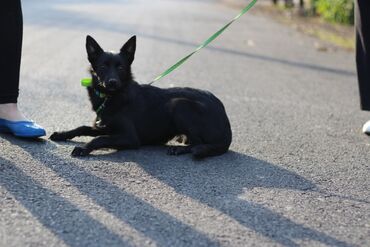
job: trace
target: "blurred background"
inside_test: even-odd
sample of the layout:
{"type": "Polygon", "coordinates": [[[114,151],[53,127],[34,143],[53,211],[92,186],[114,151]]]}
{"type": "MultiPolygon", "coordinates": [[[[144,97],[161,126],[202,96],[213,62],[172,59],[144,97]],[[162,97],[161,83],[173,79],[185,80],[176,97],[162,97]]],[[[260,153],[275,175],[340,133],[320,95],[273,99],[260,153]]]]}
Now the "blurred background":
{"type": "MultiPolygon", "coordinates": [[[[282,23],[289,25],[293,28],[324,41],[342,48],[350,50],[354,50],[355,46],[354,23],[354,0],[261,0],[257,6],[258,10],[282,23]]],[[[223,0],[235,6],[241,6],[246,2],[239,0],[223,0]]],[[[326,50],[327,48],[322,46],[316,45],[318,49],[326,50]]]]}

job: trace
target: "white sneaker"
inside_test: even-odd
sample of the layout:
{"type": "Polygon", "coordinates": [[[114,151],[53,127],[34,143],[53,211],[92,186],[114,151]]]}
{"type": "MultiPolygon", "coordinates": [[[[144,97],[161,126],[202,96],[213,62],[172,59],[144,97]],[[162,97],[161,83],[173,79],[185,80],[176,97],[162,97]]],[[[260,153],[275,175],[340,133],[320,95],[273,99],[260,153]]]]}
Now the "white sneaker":
{"type": "Polygon", "coordinates": [[[365,123],[362,130],[364,131],[362,132],[368,135],[370,135],[370,121],[369,121],[365,123]]]}

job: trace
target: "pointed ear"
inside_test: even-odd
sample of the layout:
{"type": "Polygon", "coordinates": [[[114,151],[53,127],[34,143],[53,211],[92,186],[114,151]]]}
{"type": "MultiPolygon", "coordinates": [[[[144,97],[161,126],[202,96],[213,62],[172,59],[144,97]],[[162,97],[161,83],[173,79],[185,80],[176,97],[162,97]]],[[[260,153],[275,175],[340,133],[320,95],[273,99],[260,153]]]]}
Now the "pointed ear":
{"type": "Polygon", "coordinates": [[[136,36],[133,36],[124,44],[120,51],[120,54],[128,58],[130,65],[133,61],[135,56],[136,46],[136,36]]]}
{"type": "Polygon", "coordinates": [[[88,56],[89,61],[92,63],[104,52],[103,50],[96,41],[92,37],[88,35],[86,38],[86,49],[88,56]]]}

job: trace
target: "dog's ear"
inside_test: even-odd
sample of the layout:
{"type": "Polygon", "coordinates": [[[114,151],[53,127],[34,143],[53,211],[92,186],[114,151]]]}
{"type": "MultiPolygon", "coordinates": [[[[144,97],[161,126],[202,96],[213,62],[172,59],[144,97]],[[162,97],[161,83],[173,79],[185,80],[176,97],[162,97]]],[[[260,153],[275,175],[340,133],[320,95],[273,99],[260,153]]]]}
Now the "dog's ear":
{"type": "Polygon", "coordinates": [[[120,54],[128,58],[130,65],[133,61],[135,56],[136,46],[136,36],[133,36],[124,44],[120,51],[120,54]]]}
{"type": "Polygon", "coordinates": [[[89,61],[92,63],[104,52],[103,50],[96,41],[92,37],[88,35],[86,38],[86,49],[88,56],[89,61]]]}

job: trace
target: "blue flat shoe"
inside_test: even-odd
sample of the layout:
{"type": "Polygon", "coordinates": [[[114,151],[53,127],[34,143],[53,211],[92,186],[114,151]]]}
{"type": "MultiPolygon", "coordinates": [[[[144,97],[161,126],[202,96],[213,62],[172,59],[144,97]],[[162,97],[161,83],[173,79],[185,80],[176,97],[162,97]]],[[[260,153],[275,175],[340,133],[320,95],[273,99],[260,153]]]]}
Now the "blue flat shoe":
{"type": "Polygon", "coordinates": [[[10,133],[14,135],[14,136],[28,138],[35,138],[39,137],[47,135],[46,134],[46,132],[42,127],[31,121],[11,121],[3,119],[0,119],[0,132],[5,133],[10,133]]]}

